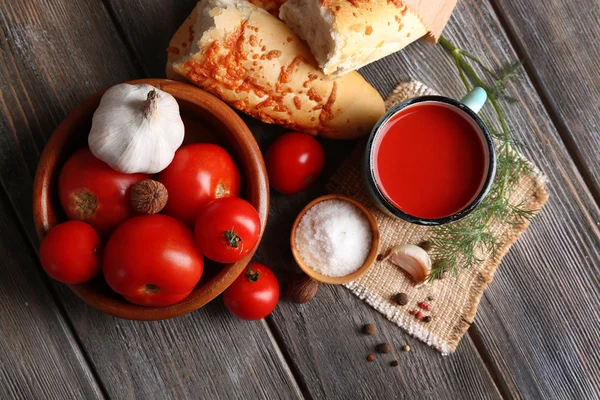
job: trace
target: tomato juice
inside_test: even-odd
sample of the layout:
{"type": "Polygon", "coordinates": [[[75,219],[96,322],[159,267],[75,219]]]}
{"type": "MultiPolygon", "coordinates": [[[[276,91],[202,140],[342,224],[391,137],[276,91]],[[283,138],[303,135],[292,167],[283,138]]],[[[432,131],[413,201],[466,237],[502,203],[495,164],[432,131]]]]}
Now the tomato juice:
{"type": "Polygon", "coordinates": [[[442,102],[428,101],[407,106],[396,113],[381,127],[374,142],[372,153],[372,166],[376,183],[384,197],[399,210],[411,216],[426,219],[437,219],[447,217],[459,212],[471,204],[482,190],[490,167],[489,163],[490,155],[482,133],[476,122],[463,111],[454,106],[442,102]]]}

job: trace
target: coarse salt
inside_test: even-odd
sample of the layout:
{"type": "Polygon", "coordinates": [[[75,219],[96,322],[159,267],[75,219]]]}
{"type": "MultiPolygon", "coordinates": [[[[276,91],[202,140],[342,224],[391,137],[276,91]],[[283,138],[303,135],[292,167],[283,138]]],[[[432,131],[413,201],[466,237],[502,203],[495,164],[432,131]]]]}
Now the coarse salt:
{"type": "Polygon", "coordinates": [[[364,263],[370,251],[372,239],[372,232],[370,224],[367,218],[361,210],[347,201],[333,199],[320,202],[308,210],[302,218],[296,230],[296,246],[301,257],[313,270],[330,277],[338,277],[347,275],[359,269],[364,263]]]}

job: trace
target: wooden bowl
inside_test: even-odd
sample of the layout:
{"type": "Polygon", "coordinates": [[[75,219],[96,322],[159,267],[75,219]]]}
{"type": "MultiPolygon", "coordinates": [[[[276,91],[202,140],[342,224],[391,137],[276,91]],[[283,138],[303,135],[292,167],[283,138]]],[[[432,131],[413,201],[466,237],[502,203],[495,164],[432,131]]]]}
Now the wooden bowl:
{"type": "Polygon", "coordinates": [[[351,198],[342,195],[332,194],[320,197],[309,203],[298,215],[293,225],[291,234],[290,243],[294,258],[299,267],[309,276],[314,279],[323,283],[332,284],[342,284],[354,281],[366,273],[375,261],[379,252],[380,244],[380,232],[377,222],[369,210],[360,203],[351,198]],[[340,200],[348,202],[357,207],[367,218],[370,224],[372,232],[372,239],[371,248],[367,257],[362,266],[355,271],[347,275],[338,277],[332,277],[321,274],[310,267],[302,258],[296,246],[296,230],[301,220],[308,210],[319,203],[328,200],[340,200]]]}
{"type": "MultiPolygon", "coordinates": [[[[253,135],[247,126],[237,114],[222,101],[198,88],[184,83],[162,79],[145,79],[127,82],[133,84],[147,83],[169,93],[177,99],[186,130],[184,144],[199,142],[213,142],[225,147],[236,162],[242,176],[242,197],[251,203],[257,210],[261,221],[261,239],[266,225],[269,205],[269,185],[262,155],[253,135]]],[[[37,234],[40,240],[55,225],[66,220],[58,198],[58,174],[65,161],[76,149],[87,146],[87,137],[90,130],[92,117],[104,92],[103,90],[87,99],[65,118],[52,135],[41,156],[34,180],[34,198],[33,211],[37,234]]],[[[202,307],[221,293],[238,277],[253,256],[254,251],[237,263],[222,265],[213,263],[206,259],[203,277],[192,293],[183,302],[167,307],[150,307],[131,304],[110,289],[101,276],[88,283],[68,286],[74,293],[94,308],[117,317],[136,320],[158,320],[180,316],[202,307]]]]}

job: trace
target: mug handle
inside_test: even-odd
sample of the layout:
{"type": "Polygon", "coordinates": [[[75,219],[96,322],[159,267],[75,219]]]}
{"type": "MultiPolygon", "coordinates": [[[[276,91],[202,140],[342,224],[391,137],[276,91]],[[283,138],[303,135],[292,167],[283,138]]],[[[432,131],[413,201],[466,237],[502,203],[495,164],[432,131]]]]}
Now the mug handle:
{"type": "Polygon", "coordinates": [[[459,101],[472,110],[474,113],[478,113],[487,101],[487,92],[480,87],[476,87],[471,91],[464,97],[459,101]]]}

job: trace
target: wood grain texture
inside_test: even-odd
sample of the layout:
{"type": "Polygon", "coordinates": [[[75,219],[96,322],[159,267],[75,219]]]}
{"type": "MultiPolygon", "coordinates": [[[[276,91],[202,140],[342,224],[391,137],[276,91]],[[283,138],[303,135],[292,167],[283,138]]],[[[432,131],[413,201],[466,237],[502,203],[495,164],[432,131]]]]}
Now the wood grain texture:
{"type": "Polygon", "coordinates": [[[261,321],[243,321],[232,317],[219,299],[192,313],[173,320],[146,322],[119,320],[86,306],[69,291],[61,289],[67,305],[66,309],[79,333],[99,376],[102,378],[109,396],[116,399],[154,398],[159,399],[262,399],[284,399],[301,398],[300,391],[290,378],[291,374],[261,321]]]}
{"type": "Polygon", "coordinates": [[[596,201],[600,203],[600,164],[598,156],[600,149],[600,71],[597,64],[600,59],[600,43],[597,39],[600,35],[600,2],[596,0],[583,0],[576,3],[564,0],[553,0],[541,2],[535,2],[524,0],[492,0],[514,43],[527,68],[558,126],[559,130],[573,156],[577,159],[580,170],[593,191],[596,201]]]}
{"type": "MultiPolygon", "coordinates": [[[[0,0],[1,49],[3,54],[0,72],[0,129],[0,182],[14,209],[17,213],[30,241],[36,242],[31,215],[32,178],[38,158],[46,140],[61,120],[79,103],[95,92],[110,85],[142,75],[121,40],[109,15],[100,2],[61,0],[52,2],[34,1],[14,3],[0,0]]],[[[73,326],[109,396],[116,398],[212,398],[214,393],[224,398],[228,392],[239,398],[295,398],[301,396],[263,323],[242,323],[225,314],[219,303],[185,318],[153,324],[136,323],[114,319],[91,309],[60,284],[53,284],[73,326]]],[[[69,344],[67,327],[38,335],[47,337],[48,344],[32,341],[31,357],[26,352],[16,353],[29,357],[24,359],[11,355],[2,361],[0,368],[7,380],[19,372],[23,377],[22,385],[32,385],[35,395],[23,394],[27,398],[90,398],[94,394],[81,388],[83,379],[74,375],[79,367],[63,366],[65,357],[57,351],[42,353],[45,348],[56,343],[69,344]],[[35,360],[41,365],[57,364],[55,370],[74,381],[72,390],[64,395],[60,376],[51,371],[34,383],[28,382],[38,377],[45,370],[34,365],[35,360]],[[56,377],[55,388],[46,383],[56,377]]],[[[4,348],[20,345],[19,333],[37,329],[15,313],[12,331],[3,331],[4,348]]],[[[38,294],[20,279],[8,293],[20,301],[34,304],[38,294]]],[[[51,318],[52,300],[46,297],[41,302],[43,306],[27,311],[33,320],[45,321],[51,318]]],[[[3,226],[3,235],[17,241],[21,234],[14,225],[3,226]]],[[[16,270],[18,258],[13,259],[10,253],[2,252],[1,260],[16,270]]],[[[20,267],[29,275],[34,267],[30,257],[20,267]]],[[[2,282],[10,282],[18,272],[11,272],[2,282]]]]}
{"type": "Polygon", "coordinates": [[[2,192],[0,196],[0,255],[0,331],[0,399],[38,399],[103,398],[102,392],[86,363],[79,347],[66,322],[56,306],[49,292],[41,269],[36,260],[28,251],[30,247],[22,237],[7,200],[2,192]]]}

